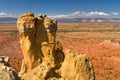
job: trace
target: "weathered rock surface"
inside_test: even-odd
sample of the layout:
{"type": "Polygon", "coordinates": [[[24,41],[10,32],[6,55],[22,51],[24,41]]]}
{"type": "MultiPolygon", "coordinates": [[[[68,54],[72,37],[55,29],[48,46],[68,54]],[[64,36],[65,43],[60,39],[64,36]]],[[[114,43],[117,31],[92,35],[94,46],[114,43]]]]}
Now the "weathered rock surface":
{"type": "Polygon", "coordinates": [[[9,58],[4,56],[0,56],[0,80],[18,80],[18,78],[17,74],[13,68],[7,66],[7,61],[8,63],[9,58]]]}
{"type": "Polygon", "coordinates": [[[65,59],[62,65],[61,70],[61,76],[66,80],[94,80],[94,73],[92,65],[88,58],[86,54],[81,54],[75,53],[69,50],[67,50],[65,54],[65,59]]]}
{"type": "Polygon", "coordinates": [[[58,41],[56,41],[57,21],[53,20],[49,18],[45,15],[38,14],[37,17],[34,17],[34,14],[29,12],[29,13],[22,14],[18,19],[17,23],[17,27],[19,31],[21,48],[22,48],[24,58],[22,62],[21,71],[19,72],[19,76],[21,79],[22,80],[94,80],[94,74],[91,62],[88,59],[86,55],[82,55],[82,54],[79,55],[69,51],[64,55],[61,43],[58,41]]]}

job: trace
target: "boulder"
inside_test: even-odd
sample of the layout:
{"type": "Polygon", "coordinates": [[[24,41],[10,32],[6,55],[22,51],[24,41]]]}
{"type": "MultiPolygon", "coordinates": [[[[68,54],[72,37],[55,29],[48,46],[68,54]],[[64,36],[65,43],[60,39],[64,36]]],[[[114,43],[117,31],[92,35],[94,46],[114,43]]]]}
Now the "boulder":
{"type": "Polygon", "coordinates": [[[0,57],[0,80],[19,80],[19,79],[16,72],[15,71],[12,67],[8,67],[8,63],[9,57],[1,56],[0,57]]]}
{"type": "Polygon", "coordinates": [[[94,73],[92,64],[89,60],[87,55],[85,54],[80,54],[73,52],[69,50],[66,50],[65,57],[65,59],[62,65],[61,70],[61,76],[66,80],[94,80],[95,76],[94,78],[94,73]]]}

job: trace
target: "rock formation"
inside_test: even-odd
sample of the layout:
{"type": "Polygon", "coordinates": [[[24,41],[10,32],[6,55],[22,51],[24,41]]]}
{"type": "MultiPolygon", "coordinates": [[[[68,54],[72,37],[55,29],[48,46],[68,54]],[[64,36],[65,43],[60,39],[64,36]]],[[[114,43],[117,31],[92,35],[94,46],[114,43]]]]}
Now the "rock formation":
{"type": "Polygon", "coordinates": [[[19,73],[19,78],[20,76],[21,80],[94,80],[94,74],[91,62],[88,60],[87,56],[81,54],[79,55],[69,51],[67,53],[63,53],[62,46],[60,42],[58,41],[56,41],[57,21],[49,18],[45,15],[38,14],[37,17],[34,17],[34,14],[30,12],[20,15],[20,16],[17,21],[17,27],[19,31],[20,42],[23,53],[24,59],[23,58],[21,69],[19,73]]]}
{"type": "Polygon", "coordinates": [[[18,80],[18,77],[16,72],[15,71],[12,67],[9,67],[7,66],[8,64],[7,65],[9,58],[4,56],[0,56],[0,80],[18,80]]]}
{"type": "Polygon", "coordinates": [[[92,69],[92,65],[90,61],[89,62],[88,58],[86,54],[81,54],[75,53],[69,50],[66,50],[65,57],[65,59],[62,65],[61,70],[61,76],[66,80],[94,80],[94,73],[92,69]]]}

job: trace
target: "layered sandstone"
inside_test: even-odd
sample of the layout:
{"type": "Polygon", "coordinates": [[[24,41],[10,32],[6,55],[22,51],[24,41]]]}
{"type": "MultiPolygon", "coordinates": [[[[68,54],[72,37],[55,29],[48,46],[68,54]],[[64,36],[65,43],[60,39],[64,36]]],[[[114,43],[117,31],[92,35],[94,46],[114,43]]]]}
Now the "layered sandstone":
{"type": "Polygon", "coordinates": [[[49,18],[45,15],[38,14],[37,17],[34,17],[34,14],[30,12],[20,15],[20,16],[17,21],[17,27],[19,31],[20,41],[21,47],[23,52],[24,60],[23,58],[21,69],[19,73],[19,77],[23,80],[94,80],[94,74],[91,62],[88,59],[85,55],[79,55],[74,53],[70,54],[72,53],[69,51],[64,55],[64,54],[62,50],[62,46],[60,42],[58,41],[56,41],[57,21],[49,18]]]}

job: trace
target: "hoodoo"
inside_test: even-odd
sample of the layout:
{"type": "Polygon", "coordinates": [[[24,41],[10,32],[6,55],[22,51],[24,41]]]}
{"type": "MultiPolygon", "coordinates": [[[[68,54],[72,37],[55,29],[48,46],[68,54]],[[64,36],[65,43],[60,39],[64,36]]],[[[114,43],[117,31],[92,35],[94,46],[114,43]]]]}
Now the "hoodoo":
{"type": "Polygon", "coordinates": [[[21,69],[19,73],[19,76],[21,80],[93,80],[95,79],[94,74],[93,68],[91,63],[88,58],[87,56],[88,55],[75,53],[69,50],[68,49],[66,53],[63,52],[61,43],[58,41],[56,41],[57,22],[57,21],[47,17],[46,15],[38,14],[37,17],[34,17],[34,14],[30,12],[24,14],[21,14],[19,17],[17,21],[17,28],[19,32],[19,34],[20,42],[23,53],[24,59],[23,58],[21,69]]]}

